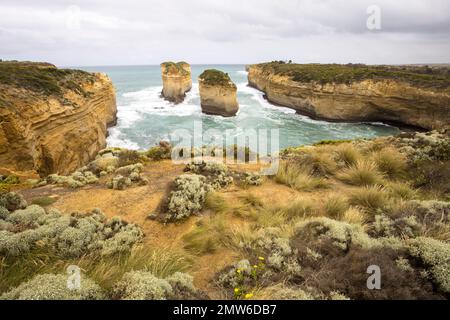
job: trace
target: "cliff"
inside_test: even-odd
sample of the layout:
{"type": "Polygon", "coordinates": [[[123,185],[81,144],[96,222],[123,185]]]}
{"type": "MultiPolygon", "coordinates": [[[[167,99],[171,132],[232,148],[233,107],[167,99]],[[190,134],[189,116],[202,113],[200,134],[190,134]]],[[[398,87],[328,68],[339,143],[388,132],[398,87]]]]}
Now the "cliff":
{"type": "Polygon", "coordinates": [[[66,174],[85,164],[94,158],[98,151],[106,146],[107,127],[114,124],[116,120],[116,108],[115,91],[109,78],[103,74],[93,74],[76,70],[59,69],[50,64],[7,62],[1,62],[0,67],[0,168],[11,170],[35,170],[42,175],[53,173],[66,174]]]}
{"type": "Polygon", "coordinates": [[[186,92],[190,91],[192,87],[191,69],[189,64],[182,62],[175,63],[171,62],[165,62],[161,64],[161,67],[163,86],[162,96],[166,99],[172,102],[176,103],[180,103],[184,100],[186,92]]]}
{"type": "Polygon", "coordinates": [[[202,111],[207,114],[219,115],[227,117],[234,116],[239,109],[237,98],[237,87],[231,80],[227,74],[217,70],[207,70],[201,74],[199,78],[199,87],[202,111]]]}
{"type": "Polygon", "coordinates": [[[247,67],[249,84],[265,93],[268,100],[273,103],[292,108],[313,118],[335,121],[361,121],[393,123],[429,129],[436,129],[450,124],[450,70],[445,68],[413,67],[393,67],[381,66],[373,67],[361,65],[299,65],[274,62],[265,64],[251,65],[247,67]]]}

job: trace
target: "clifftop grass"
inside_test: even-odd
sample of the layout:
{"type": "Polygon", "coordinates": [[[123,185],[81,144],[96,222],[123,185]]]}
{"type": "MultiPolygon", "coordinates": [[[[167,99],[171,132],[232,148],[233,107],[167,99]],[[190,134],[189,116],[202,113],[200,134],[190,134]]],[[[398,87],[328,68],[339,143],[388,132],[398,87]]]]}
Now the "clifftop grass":
{"type": "Polygon", "coordinates": [[[163,74],[176,74],[187,75],[191,74],[184,68],[187,66],[189,66],[189,64],[183,61],[177,63],[169,61],[170,62],[165,62],[161,64],[161,68],[162,66],[164,68],[163,72],[165,73],[163,74]]]}
{"type": "Polygon", "coordinates": [[[289,76],[293,81],[300,82],[317,82],[323,84],[329,83],[348,84],[369,79],[372,80],[393,80],[404,81],[419,87],[447,90],[450,86],[450,67],[408,66],[375,66],[360,64],[348,64],[344,65],[336,64],[296,64],[280,62],[271,62],[254,65],[263,69],[264,74],[272,74],[284,76],[289,76]]]}
{"type": "Polygon", "coordinates": [[[208,69],[203,72],[199,77],[199,78],[204,84],[209,85],[216,85],[232,87],[236,87],[234,83],[231,80],[228,74],[216,69],[208,69]]]}
{"type": "Polygon", "coordinates": [[[44,63],[23,62],[11,61],[0,61],[0,85],[8,85],[26,89],[36,93],[61,97],[65,88],[86,96],[87,92],[83,89],[82,84],[88,82],[93,83],[95,78],[93,74],[81,70],[59,69],[52,64],[44,63]]]}

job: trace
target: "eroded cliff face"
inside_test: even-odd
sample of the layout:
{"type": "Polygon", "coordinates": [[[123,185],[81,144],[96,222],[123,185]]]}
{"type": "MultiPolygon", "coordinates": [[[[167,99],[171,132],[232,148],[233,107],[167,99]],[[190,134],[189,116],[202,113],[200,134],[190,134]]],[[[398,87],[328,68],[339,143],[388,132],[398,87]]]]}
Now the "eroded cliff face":
{"type": "Polygon", "coordinates": [[[192,86],[191,70],[190,65],[184,62],[175,63],[171,62],[166,62],[161,64],[162,79],[163,83],[163,87],[162,96],[166,99],[172,102],[176,103],[180,103],[185,99],[186,93],[191,90],[192,86]]]}
{"type": "Polygon", "coordinates": [[[237,100],[237,91],[236,87],[216,85],[209,85],[200,80],[199,82],[199,86],[201,101],[202,112],[207,114],[220,115],[226,117],[230,117],[236,115],[239,109],[239,106],[237,100]]]}
{"type": "MultiPolygon", "coordinates": [[[[109,78],[103,74],[91,74],[66,70],[62,74],[55,67],[50,65],[43,76],[58,74],[59,80],[58,84],[52,87],[52,93],[42,92],[41,87],[33,88],[33,82],[27,83],[25,87],[14,83],[0,83],[0,168],[17,171],[34,170],[43,176],[52,173],[67,174],[84,165],[94,158],[98,151],[106,146],[107,127],[114,124],[116,120],[116,106],[115,91],[109,78]]],[[[40,70],[34,70],[39,77],[40,70]]]]}
{"type": "Polygon", "coordinates": [[[332,121],[362,121],[395,123],[427,129],[437,129],[450,124],[450,97],[449,90],[436,90],[418,87],[405,82],[390,79],[380,80],[366,80],[345,84],[306,82],[295,82],[290,77],[272,74],[265,72],[257,65],[251,65],[247,67],[249,85],[263,91],[270,102],[295,109],[300,113],[308,115],[314,118],[332,121]]]}

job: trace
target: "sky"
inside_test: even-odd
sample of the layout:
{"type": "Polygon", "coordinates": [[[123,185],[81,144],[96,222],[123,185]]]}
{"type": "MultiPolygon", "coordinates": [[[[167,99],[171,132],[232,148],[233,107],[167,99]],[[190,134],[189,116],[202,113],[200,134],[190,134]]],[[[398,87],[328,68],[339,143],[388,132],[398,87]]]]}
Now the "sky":
{"type": "Polygon", "coordinates": [[[0,59],[11,60],[47,61],[62,66],[138,65],[157,64],[167,60],[186,61],[192,64],[243,64],[277,60],[292,60],[298,63],[365,63],[369,64],[450,63],[450,0],[442,0],[145,0],[57,0],[0,0],[0,59]]]}

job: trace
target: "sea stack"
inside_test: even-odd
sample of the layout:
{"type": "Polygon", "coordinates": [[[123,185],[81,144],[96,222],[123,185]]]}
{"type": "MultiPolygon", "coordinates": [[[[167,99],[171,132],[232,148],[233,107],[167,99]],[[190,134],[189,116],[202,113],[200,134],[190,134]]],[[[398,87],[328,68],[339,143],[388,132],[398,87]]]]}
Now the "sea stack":
{"type": "Polygon", "coordinates": [[[163,62],[161,66],[163,86],[162,96],[167,100],[176,103],[181,103],[184,99],[186,94],[192,87],[191,69],[189,64],[185,62],[180,62],[176,63],[172,62],[163,62]]]}
{"type": "Polygon", "coordinates": [[[211,70],[206,70],[199,76],[199,87],[201,102],[202,112],[207,114],[220,115],[226,117],[230,117],[235,115],[239,109],[237,98],[237,87],[231,80],[228,74],[218,70],[210,69],[211,70]]]}

